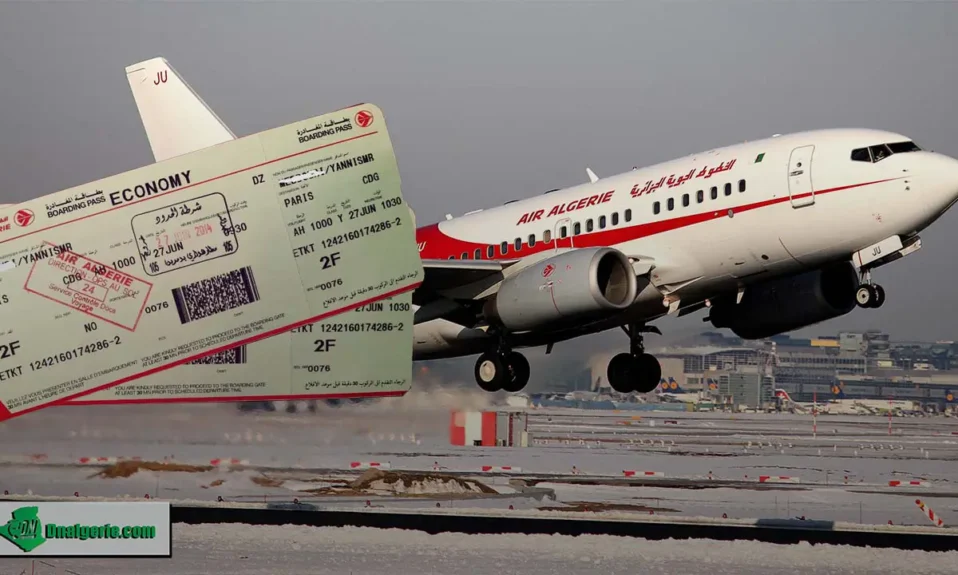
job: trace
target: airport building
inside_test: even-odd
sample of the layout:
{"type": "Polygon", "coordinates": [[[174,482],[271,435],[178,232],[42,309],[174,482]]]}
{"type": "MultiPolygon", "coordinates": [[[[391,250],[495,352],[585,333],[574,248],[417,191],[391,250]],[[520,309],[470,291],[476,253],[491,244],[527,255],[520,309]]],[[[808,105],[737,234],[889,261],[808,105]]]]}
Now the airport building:
{"type": "Polygon", "coordinates": [[[682,346],[654,350],[662,365],[662,391],[680,397],[698,396],[704,401],[750,409],[766,409],[776,405],[775,390],[784,390],[795,403],[832,400],[890,400],[914,402],[916,407],[928,411],[953,410],[958,392],[958,346],[953,342],[891,342],[887,334],[879,332],[847,332],[832,336],[807,339],[779,336],[764,341],[752,342],[714,332],[705,332],[682,346]]]}

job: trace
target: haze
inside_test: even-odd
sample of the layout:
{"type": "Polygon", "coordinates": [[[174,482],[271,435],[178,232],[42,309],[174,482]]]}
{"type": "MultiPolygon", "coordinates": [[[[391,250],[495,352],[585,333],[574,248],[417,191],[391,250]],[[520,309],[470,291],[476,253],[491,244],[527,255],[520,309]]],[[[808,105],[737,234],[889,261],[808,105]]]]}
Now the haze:
{"type": "MultiPolygon", "coordinates": [[[[251,134],[364,101],[383,107],[400,162],[404,191],[420,224],[586,181],[586,166],[603,176],[714,147],[791,131],[830,127],[872,127],[902,132],[924,147],[958,157],[958,128],[954,104],[958,90],[958,5],[951,3],[574,3],[223,3],[152,3],[147,5],[49,2],[0,4],[0,202],[18,202],[152,163],[152,155],[124,75],[125,65],[164,55],[239,136],[251,134]]],[[[953,210],[923,234],[923,250],[876,272],[889,297],[881,310],[861,310],[798,333],[807,335],[832,333],[840,329],[884,329],[898,339],[954,339],[958,309],[950,306],[955,297],[958,211],[953,210]]],[[[701,314],[657,323],[666,334],[691,333],[707,328],[701,314]]],[[[624,348],[628,340],[618,331],[576,343],[578,349],[605,344],[624,348]]]]}

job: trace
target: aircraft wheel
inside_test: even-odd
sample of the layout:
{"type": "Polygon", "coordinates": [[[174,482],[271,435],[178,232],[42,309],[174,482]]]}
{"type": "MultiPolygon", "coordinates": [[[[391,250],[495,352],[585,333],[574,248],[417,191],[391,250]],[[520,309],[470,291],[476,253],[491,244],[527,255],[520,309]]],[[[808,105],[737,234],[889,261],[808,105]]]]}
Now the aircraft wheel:
{"type": "Polygon", "coordinates": [[[495,392],[502,389],[509,372],[505,361],[499,354],[486,352],[480,355],[476,363],[474,371],[475,378],[480,388],[488,392],[495,392]]]}
{"type": "Polygon", "coordinates": [[[659,384],[661,377],[661,367],[657,359],[654,356],[644,353],[634,359],[637,366],[638,377],[635,380],[634,387],[634,391],[641,393],[647,393],[655,390],[659,384]]]}
{"type": "Polygon", "coordinates": [[[856,301],[860,308],[869,308],[873,307],[873,303],[876,298],[876,292],[872,285],[867,284],[859,287],[856,293],[856,301]]]}
{"type": "Polygon", "coordinates": [[[637,364],[632,355],[624,352],[613,357],[608,366],[607,371],[607,378],[612,388],[619,393],[630,393],[633,389],[634,382],[637,375],[637,364]]]}
{"type": "Polygon", "coordinates": [[[511,352],[506,357],[506,362],[510,377],[504,382],[503,387],[505,391],[514,393],[522,390],[528,382],[531,371],[528,361],[523,355],[517,352],[511,352]]]}
{"type": "Polygon", "coordinates": [[[878,308],[882,306],[885,300],[885,292],[883,288],[879,285],[876,284],[872,286],[875,294],[875,297],[871,307],[874,308],[878,308]]]}

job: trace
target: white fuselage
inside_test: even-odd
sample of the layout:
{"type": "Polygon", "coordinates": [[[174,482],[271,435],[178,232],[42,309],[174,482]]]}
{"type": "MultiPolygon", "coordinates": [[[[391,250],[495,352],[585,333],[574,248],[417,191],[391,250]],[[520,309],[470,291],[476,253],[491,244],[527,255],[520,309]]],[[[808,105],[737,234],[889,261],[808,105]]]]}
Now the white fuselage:
{"type": "MultiPolygon", "coordinates": [[[[851,258],[854,253],[890,237],[917,233],[936,219],[958,198],[958,161],[934,152],[914,151],[891,154],[879,161],[854,161],[850,155],[859,148],[910,141],[905,135],[876,130],[840,129],[790,134],[716,149],[462,216],[416,230],[423,259],[489,259],[516,262],[503,273],[507,276],[569,248],[604,246],[616,248],[633,259],[654,261],[650,287],[641,291],[633,306],[608,322],[581,328],[576,334],[528,334],[531,346],[606,329],[632,321],[649,321],[666,313],[662,288],[681,286],[682,306],[726,294],[749,284],[851,258]]],[[[414,360],[479,353],[473,342],[484,333],[439,319],[415,326],[414,360]]]]}

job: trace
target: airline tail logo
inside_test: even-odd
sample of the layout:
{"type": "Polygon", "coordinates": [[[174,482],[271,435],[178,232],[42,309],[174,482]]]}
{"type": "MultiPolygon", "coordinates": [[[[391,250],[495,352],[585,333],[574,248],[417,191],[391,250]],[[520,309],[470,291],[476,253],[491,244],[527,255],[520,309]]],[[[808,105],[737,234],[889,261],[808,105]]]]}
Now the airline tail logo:
{"type": "Polygon", "coordinates": [[[426,245],[426,241],[422,241],[424,242],[418,242],[418,251],[420,252],[424,251],[426,245]]]}
{"type": "Polygon", "coordinates": [[[781,389],[776,389],[775,392],[775,396],[776,398],[791,402],[792,401],[789,395],[785,390],[781,389]]]}
{"type": "Polygon", "coordinates": [[[675,381],[673,377],[669,377],[667,381],[665,378],[660,378],[660,386],[659,388],[660,392],[683,393],[684,391],[680,388],[679,384],[675,381]]]}

